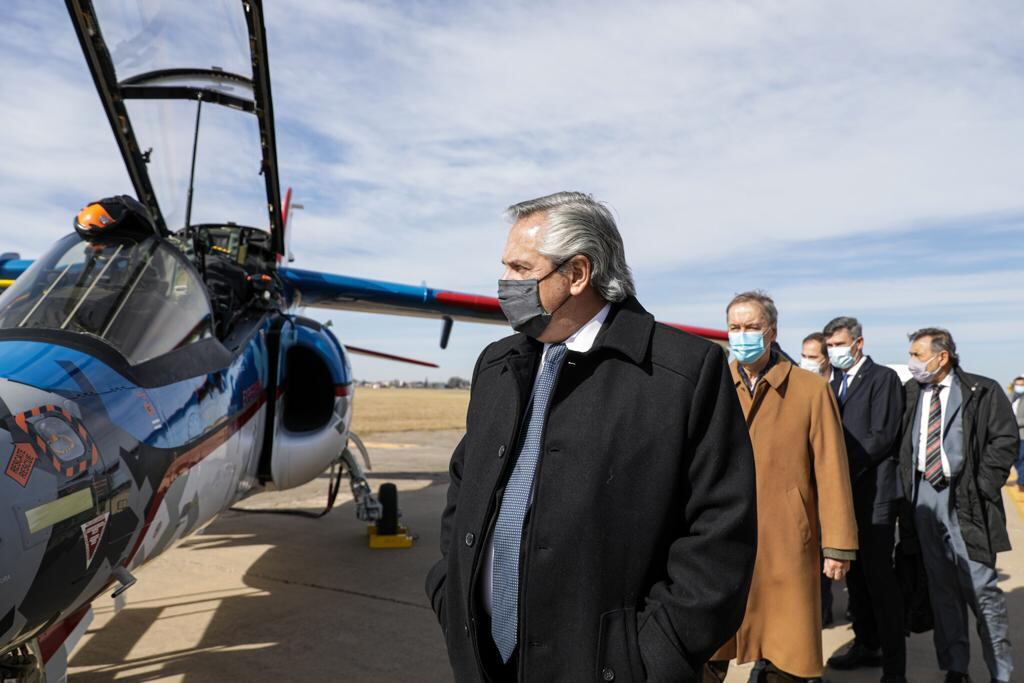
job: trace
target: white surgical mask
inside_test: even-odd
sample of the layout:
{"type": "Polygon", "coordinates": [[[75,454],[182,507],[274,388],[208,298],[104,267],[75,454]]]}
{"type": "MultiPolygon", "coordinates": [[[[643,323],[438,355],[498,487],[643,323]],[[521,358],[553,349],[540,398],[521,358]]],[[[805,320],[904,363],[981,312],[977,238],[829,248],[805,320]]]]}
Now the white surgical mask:
{"type": "Polygon", "coordinates": [[[926,361],[922,361],[912,357],[908,360],[908,369],[916,381],[922,384],[931,384],[942,369],[941,365],[936,366],[935,370],[927,370],[929,364],[939,356],[937,355],[926,361]]]}
{"type": "Polygon", "coordinates": [[[801,357],[800,366],[803,369],[817,374],[821,374],[823,362],[821,362],[801,357]]]}
{"type": "Polygon", "coordinates": [[[830,361],[833,366],[842,370],[846,370],[855,365],[856,361],[852,353],[852,346],[842,346],[840,347],[829,347],[828,350],[830,361]]]}

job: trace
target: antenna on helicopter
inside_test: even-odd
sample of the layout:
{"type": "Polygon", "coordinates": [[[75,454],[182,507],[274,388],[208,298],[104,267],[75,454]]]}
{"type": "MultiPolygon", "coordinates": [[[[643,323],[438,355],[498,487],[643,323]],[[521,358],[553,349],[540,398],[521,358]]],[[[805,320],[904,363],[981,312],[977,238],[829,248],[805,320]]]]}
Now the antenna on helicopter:
{"type": "Polygon", "coordinates": [[[290,228],[291,224],[291,211],[296,210],[304,210],[304,205],[300,203],[291,203],[289,212],[287,230],[285,234],[286,244],[287,261],[290,263],[295,261],[295,256],[291,247],[291,236],[292,232],[290,228]]]}
{"type": "Polygon", "coordinates": [[[185,220],[185,239],[191,241],[194,254],[196,255],[196,265],[201,273],[205,273],[205,259],[197,242],[197,237],[192,233],[191,222],[191,213],[193,201],[195,174],[202,102],[202,93],[198,93],[197,98],[197,108],[193,144],[189,182],[186,199],[185,220]]]}

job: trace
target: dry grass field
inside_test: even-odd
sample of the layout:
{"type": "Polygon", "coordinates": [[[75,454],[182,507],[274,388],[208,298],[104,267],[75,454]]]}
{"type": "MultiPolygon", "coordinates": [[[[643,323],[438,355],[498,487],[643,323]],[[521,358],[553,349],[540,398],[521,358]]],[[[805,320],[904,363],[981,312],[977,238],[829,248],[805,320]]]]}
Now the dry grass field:
{"type": "Polygon", "coordinates": [[[380,432],[444,430],[465,430],[465,418],[470,394],[469,390],[449,389],[374,389],[359,387],[355,394],[352,430],[360,436],[380,432]]]}

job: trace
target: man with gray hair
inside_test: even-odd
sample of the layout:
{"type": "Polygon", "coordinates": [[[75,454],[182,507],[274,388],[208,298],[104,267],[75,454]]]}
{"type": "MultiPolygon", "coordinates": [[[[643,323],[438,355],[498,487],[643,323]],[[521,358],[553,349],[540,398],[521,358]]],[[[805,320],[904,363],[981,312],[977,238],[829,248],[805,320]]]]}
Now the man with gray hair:
{"type": "Polygon", "coordinates": [[[882,683],[905,683],[906,652],[902,597],[896,577],[893,557],[896,522],[901,498],[897,472],[898,439],[903,405],[903,395],[898,375],[890,368],[876,364],[865,354],[862,327],[856,318],[844,316],[833,319],[824,328],[831,363],[835,370],[832,385],[838,401],[842,418],[860,547],[847,578],[850,609],[853,617],[854,643],[846,652],[831,657],[827,665],[838,670],[882,665],[882,683]]]}
{"type": "Polygon", "coordinates": [[[731,366],[732,383],[747,423],[754,451],[757,491],[758,538],[757,560],[743,623],[732,640],[711,658],[707,680],[724,680],[731,658],[740,663],[761,660],[756,681],[820,681],[822,657],[819,551],[824,555],[823,571],[829,578],[839,580],[845,576],[858,546],[843,432],[836,401],[824,377],[799,370],[772,346],[778,335],[778,313],[774,301],[762,290],[739,293],[725,306],[730,348],[735,359],[731,366]]]}
{"type": "Polygon", "coordinates": [[[912,517],[921,548],[934,618],[934,640],[939,667],[946,672],[945,683],[968,683],[969,645],[967,607],[973,612],[984,658],[993,682],[1010,682],[1013,668],[1008,629],[1007,607],[995,567],[996,553],[1010,550],[1001,491],[1018,450],[1017,426],[1008,401],[997,381],[962,371],[952,335],[942,328],[925,328],[912,333],[908,366],[913,378],[906,383],[907,398],[900,455],[903,490],[914,511],[912,517]]]}
{"type": "Polygon", "coordinates": [[[497,285],[501,305],[516,334],[487,346],[474,369],[466,434],[452,455],[447,503],[441,523],[441,560],[430,570],[425,587],[445,635],[456,681],[507,680],[699,681],[705,660],[736,631],[742,618],[754,562],[756,531],[754,474],[750,441],[721,346],[659,323],[638,303],[619,232],[608,209],[586,194],[564,192],[510,206],[511,227],[502,259],[504,275],[497,285]]]}

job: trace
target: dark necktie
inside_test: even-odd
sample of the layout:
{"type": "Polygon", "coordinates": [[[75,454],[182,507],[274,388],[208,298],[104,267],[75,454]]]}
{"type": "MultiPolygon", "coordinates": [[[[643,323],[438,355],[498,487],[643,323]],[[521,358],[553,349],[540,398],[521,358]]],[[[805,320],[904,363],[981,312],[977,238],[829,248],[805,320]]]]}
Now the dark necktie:
{"type": "Polygon", "coordinates": [[[941,454],[942,442],[942,410],[940,398],[941,385],[935,385],[932,389],[929,411],[924,477],[938,492],[946,487],[948,483],[943,471],[941,454]]]}
{"type": "Polygon", "coordinates": [[[839,388],[838,397],[840,404],[845,404],[846,395],[848,388],[848,375],[843,371],[841,383],[839,388]]]}
{"type": "Polygon", "coordinates": [[[561,361],[567,350],[565,344],[556,344],[549,347],[545,356],[544,365],[534,389],[530,417],[522,447],[513,471],[506,486],[494,532],[494,553],[492,575],[492,613],[491,634],[503,662],[507,662],[515,649],[518,635],[519,565],[524,520],[530,502],[535,472],[540,454],[548,405],[561,361]]]}

